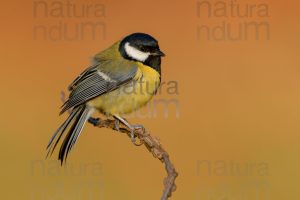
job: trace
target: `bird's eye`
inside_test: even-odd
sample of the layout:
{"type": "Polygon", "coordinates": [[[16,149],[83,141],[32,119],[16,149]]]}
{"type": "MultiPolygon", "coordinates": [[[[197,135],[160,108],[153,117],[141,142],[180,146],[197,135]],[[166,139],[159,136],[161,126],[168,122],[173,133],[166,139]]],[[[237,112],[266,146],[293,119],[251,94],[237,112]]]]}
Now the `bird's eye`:
{"type": "Polygon", "coordinates": [[[145,52],[146,50],[147,49],[143,46],[140,46],[139,48],[140,50],[145,52]]]}

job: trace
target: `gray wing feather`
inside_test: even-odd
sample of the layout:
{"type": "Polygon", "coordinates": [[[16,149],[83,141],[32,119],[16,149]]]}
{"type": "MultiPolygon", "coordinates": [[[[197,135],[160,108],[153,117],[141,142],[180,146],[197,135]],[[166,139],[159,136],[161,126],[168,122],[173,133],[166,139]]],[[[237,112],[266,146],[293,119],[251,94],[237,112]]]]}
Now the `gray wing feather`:
{"type": "Polygon", "coordinates": [[[93,73],[98,69],[96,68],[100,65],[98,64],[96,64],[92,66],[83,71],[73,82],[69,85],[68,90],[71,91],[77,86],[79,82],[81,82],[87,78],[93,75],[93,73]]]}
{"type": "Polygon", "coordinates": [[[136,73],[138,67],[131,63],[128,66],[128,62],[120,61],[113,61],[109,62],[105,61],[104,63],[99,63],[98,65],[90,67],[75,79],[69,87],[70,92],[69,98],[62,107],[61,114],[65,112],[65,111],[82,104],[93,98],[111,91],[128,82],[133,79],[136,73]],[[109,77],[109,80],[104,78],[99,72],[103,73],[109,77]]]}

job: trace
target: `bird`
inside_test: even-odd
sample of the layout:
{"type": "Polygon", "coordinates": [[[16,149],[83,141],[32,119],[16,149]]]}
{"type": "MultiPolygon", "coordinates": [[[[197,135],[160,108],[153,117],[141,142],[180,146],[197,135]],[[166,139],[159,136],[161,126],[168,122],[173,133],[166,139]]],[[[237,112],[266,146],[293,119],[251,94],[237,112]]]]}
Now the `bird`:
{"type": "Polygon", "coordinates": [[[60,140],[62,140],[58,154],[58,160],[63,164],[66,160],[69,153],[72,149],[77,141],[87,121],[95,125],[99,119],[91,117],[96,111],[108,117],[113,117],[117,123],[122,123],[130,129],[132,142],[134,143],[134,130],[140,125],[132,125],[122,116],[134,112],[148,103],[156,93],[161,82],[161,58],[166,55],[161,51],[157,40],[149,34],[137,32],[139,33],[133,33],[116,42],[108,48],[98,53],[92,58],[92,62],[89,67],[82,72],[68,87],[69,94],[68,98],[61,107],[60,116],[67,111],[69,114],[67,118],[54,133],[47,145],[47,157],[52,155],[60,140]]]}

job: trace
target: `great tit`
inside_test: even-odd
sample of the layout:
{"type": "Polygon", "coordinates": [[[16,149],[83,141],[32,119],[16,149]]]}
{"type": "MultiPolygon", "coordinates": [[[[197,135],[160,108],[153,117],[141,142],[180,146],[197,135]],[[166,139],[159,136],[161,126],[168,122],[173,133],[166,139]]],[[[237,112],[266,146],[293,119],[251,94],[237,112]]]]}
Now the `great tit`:
{"type": "Polygon", "coordinates": [[[166,55],[160,49],[157,40],[148,34],[142,33],[134,33],[127,36],[114,44],[109,48],[97,54],[93,58],[93,64],[84,71],[72,82],[68,88],[70,92],[68,99],[63,105],[60,114],[69,111],[70,114],[63,124],[58,128],[49,141],[47,148],[47,156],[52,154],[55,148],[62,137],[64,138],[59,151],[58,158],[62,164],[66,159],[68,154],[76,142],[82,131],[83,127],[88,120],[93,121],[92,115],[96,110],[107,116],[111,116],[128,127],[131,131],[132,140],[134,141],[134,125],[129,124],[121,115],[130,113],[145,105],[153,96],[156,92],[160,84],[161,78],[161,57],[166,55]]]}

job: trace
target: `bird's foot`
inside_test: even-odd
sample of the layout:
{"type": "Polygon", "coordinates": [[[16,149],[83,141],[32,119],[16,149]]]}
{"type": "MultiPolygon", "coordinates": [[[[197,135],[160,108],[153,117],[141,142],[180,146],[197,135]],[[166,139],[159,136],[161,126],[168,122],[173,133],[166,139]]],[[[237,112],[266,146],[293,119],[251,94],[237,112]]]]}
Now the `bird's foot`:
{"type": "Polygon", "coordinates": [[[120,131],[120,120],[116,118],[115,119],[114,124],[114,128],[116,131],[120,131]]]}
{"type": "Polygon", "coordinates": [[[135,138],[138,136],[135,135],[135,131],[139,129],[142,129],[144,132],[144,127],[141,125],[130,125],[130,127],[129,127],[131,131],[130,136],[131,136],[131,140],[134,145],[139,146],[143,144],[141,143],[137,143],[135,138]]]}
{"type": "Polygon", "coordinates": [[[90,117],[88,120],[88,122],[94,125],[94,126],[98,126],[100,123],[100,118],[96,118],[90,117]]]}
{"type": "Polygon", "coordinates": [[[140,143],[136,143],[136,139],[134,139],[138,136],[135,135],[135,131],[139,129],[145,130],[143,126],[141,125],[132,125],[125,119],[117,115],[114,115],[113,117],[120,122],[121,122],[130,130],[130,134],[131,140],[134,145],[138,146],[142,145],[141,141],[140,143]]]}

